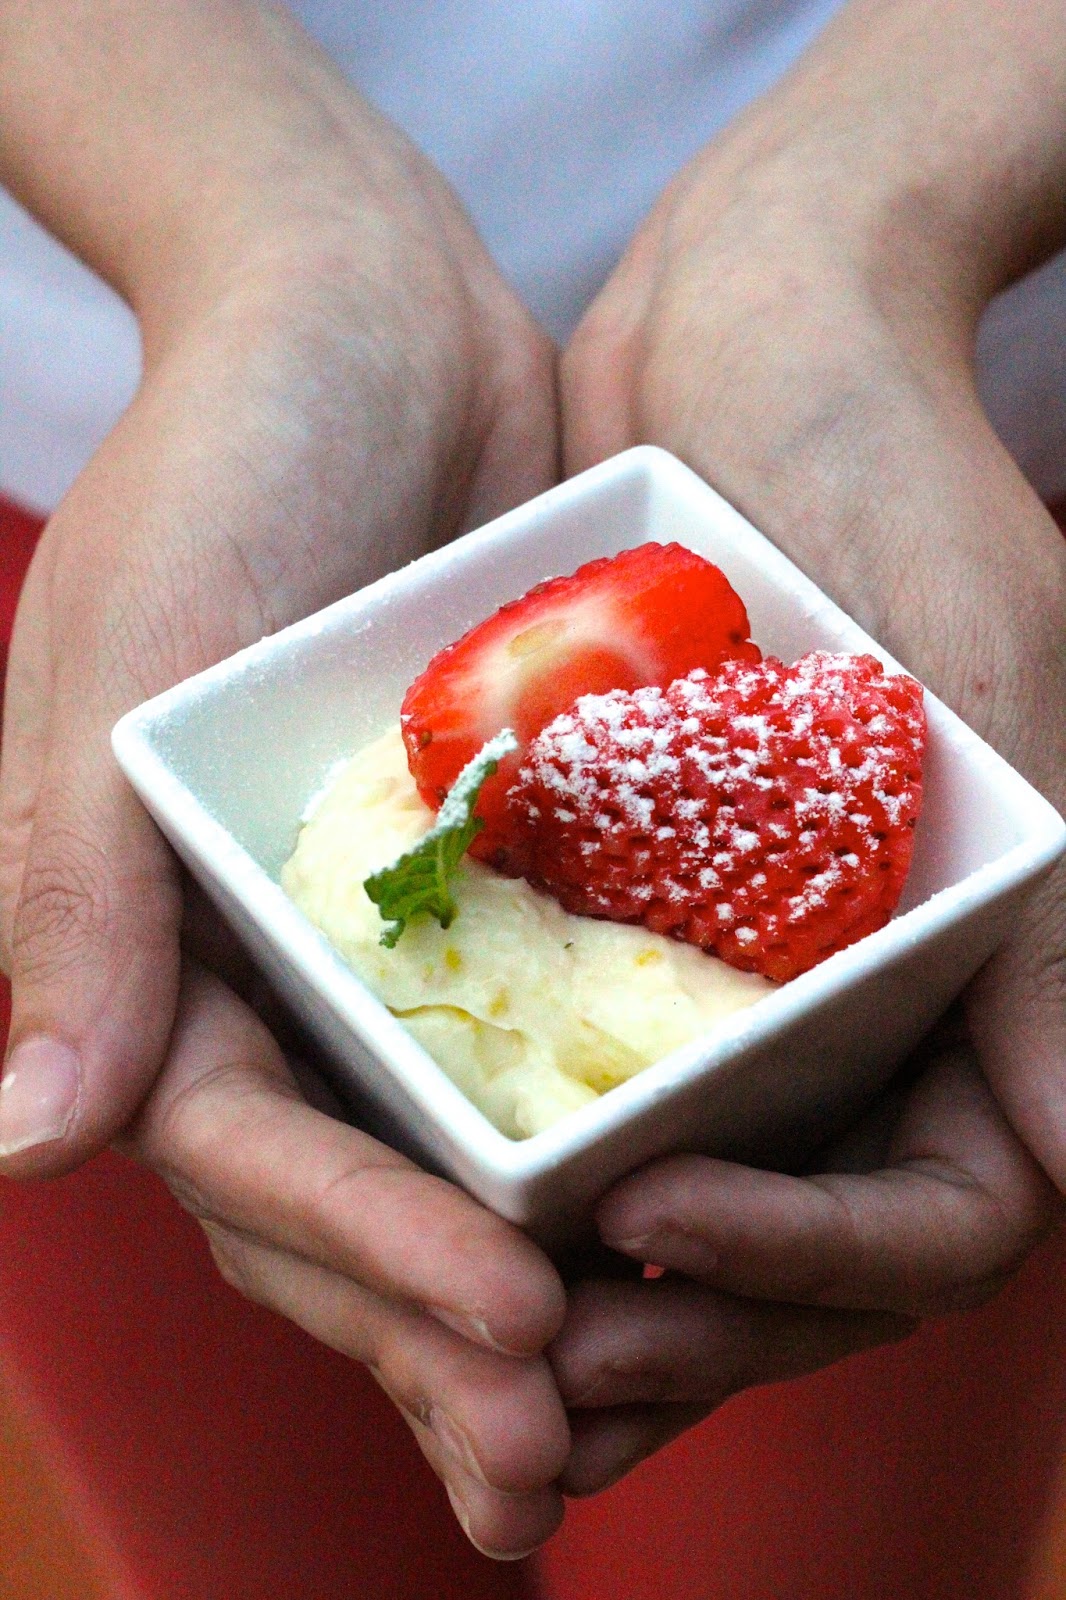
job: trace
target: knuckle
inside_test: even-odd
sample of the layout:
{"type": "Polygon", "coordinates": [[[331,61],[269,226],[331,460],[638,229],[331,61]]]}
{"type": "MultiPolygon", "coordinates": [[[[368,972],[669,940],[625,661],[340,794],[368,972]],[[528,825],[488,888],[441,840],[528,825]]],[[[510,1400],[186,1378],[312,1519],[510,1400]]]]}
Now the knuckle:
{"type": "Polygon", "coordinates": [[[1010,1276],[1020,1268],[1032,1251],[1058,1223],[1062,1214],[1062,1201],[1051,1183],[1032,1162],[1023,1182],[1010,1195],[1004,1196],[988,1186],[981,1190],[987,1222],[985,1231],[988,1242],[983,1275],[1010,1276]]]}
{"type": "Polygon", "coordinates": [[[64,973],[88,947],[107,933],[112,921],[112,909],[99,854],[89,842],[71,829],[56,830],[36,846],[26,866],[12,931],[12,965],[19,973],[47,981],[64,973]]]}
{"type": "Polygon", "coordinates": [[[183,1083],[156,1108],[151,1123],[150,1147],[160,1153],[167,1165],[179,1159],[184,1167],[196,1165],[195,1156],[199,1153],[202,1137],[214,1131],[200,1116],[201,1107],[209,1101],[213,1091],[233,1084],[235,1078],[239,1081],[243,1070],[237,1065],[228,1061],[217,1065],[183,1083]]]}
{"type": "Polygon", "coordinates": [[[157,1165],[155,1171],[177,1203],[209,1232],[213,1226],[223,1226],[216,1210],[191,1179],[185,1173],[180,1173],[165,1165],[157,1165]]]}
{"type": "Polygon", "coordinates": [[[359,1216],[368,1221],[383,1205],[389,1209],[396,1195],[397,1184],[408,1186],[422,1175],[396,1168],[387,1159],[375,1160],[362,1157],[332,1173],[317,1189],[312,1200],[312,1212],[334,1231],[345,1235],[349,1230],[352,1217],[359,1216]]]}
{"type": "Polygon", "coordinates": [[[862,1280],[866,1273],[870,1253],[859,1221],[845,1193],[828,1183],[819,1185],[824,1203],[812,1221],[807,1247],[797,1249],[787,1270],[789,1293],[799,1302],[814,1305],[835,1300],[842,1284],[862,1280]]]}
{"type": "Polygon", "coordinates": [[[233,1143],[233,1131],[238,1119],[249,1137],[254,1136],[256,1120],[263,1112],[264,1088],[272,1101],[275,1094],[298,1100],[296,1093],[272,1082],[267,1088],[256,1068],[240,1058],[219,1061],[180,1085],[169,1097],[161,1097],[144,1122],[141,1142],[144,1159],[160,1171],[180,1202],[195,1215],[208,1212],[210,1204],[199,1195],[195,1174],[204,1174],[216,1180],[233,1170],[233,1155],[239,1156],[241,1146],[233,1143]]]}
{"type": "Polygon", "coordinates": [[[1012,1205],[988,1188],[974,1184],[978,1192],[969,1199],[971,1211],[966,1228],[966,1243],[956,1257],[947,1262],[939,1282],[928,1287],[918,1298],[917,1310],[923,1315],[937,1315],[980,1308],[992,1301],[1019,1271],[1035,1247],[1045,1238],[1057,1219],[1052,1186],[1038,1179],[1024,1196],[1017,1197],[1012,1205]]]}
{"type": "Polygon", "coordinates": [[[32,832],[32,815],[13,816],[9,805],[5,804],[2,775],[0,771],[0,970],[9,976],[11,971],[15,912],[19,897],[28,842],[32,832]]]}
{"type": "Polygon", "coordinates": [[[415,1376],[405,1371],[391,1360],[387,1347],[379,1347],[365,1355],[364,1360],[375,1380],[390,1400],[409,1422],[423,1429],[432,1429],[436,1406],[433,1398],[415,1376]]]}

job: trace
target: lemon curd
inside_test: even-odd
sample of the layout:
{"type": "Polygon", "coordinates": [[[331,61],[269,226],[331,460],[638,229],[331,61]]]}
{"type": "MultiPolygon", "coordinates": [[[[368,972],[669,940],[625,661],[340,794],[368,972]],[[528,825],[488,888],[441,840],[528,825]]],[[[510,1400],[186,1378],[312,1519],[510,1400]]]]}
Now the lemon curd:
{"type": "Polygon", "coordinates": [[[295,852],[281,873],[282,886],[376,996],[395,1014],[453,1081],[498,1128],[512,1139],[534,1135],[775,988],[760,976],[743,973],[700,951],[636,927],[574,916],[522,880],[508,878],[467,857],[454,888],[459,913],[447,931],[430,919],[410,925],[393,950],[381,946],[382,917],[363,889],[364,880],[414,846],[434,822],[408,771],[399,730],[396,726],[347,762],[305,816],[295,852]]]}

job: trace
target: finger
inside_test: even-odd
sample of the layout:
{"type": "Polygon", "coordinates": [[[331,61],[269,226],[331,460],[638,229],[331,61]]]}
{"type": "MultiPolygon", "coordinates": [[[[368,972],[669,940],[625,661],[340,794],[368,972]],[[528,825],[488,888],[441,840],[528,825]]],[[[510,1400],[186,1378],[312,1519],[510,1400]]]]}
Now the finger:
{"type": "Polygon", "coordinates": [[[987,1079],[1013,1125],[1062,1192],[1066,1195],[1066,866],[1062,865],[1017,917],[1011,939],[988,964],[968,991],[967,1018],[987,1079]]]}
{"type": "Polygon", "coordinates": [[[291,1319],[319,1341],[372,1368],[385,1390],[405,1415],[432,1433],[448,1465],[475,1479],[485,1488],[516,1495],[542,1490],[556,1478],[569,1452],[569,1435],[564,1411],[545,1359],[507,1356],[478,1347],[413,1307],[390,1301],[331,1271],[213,1223],[205,1227],[216,1262],[226,1279],[245,1296],[291,1319]]]}
{"type": "Polygon", "coordinates": [[[922,1315],[981,1303],[1019,1264],[1056,1215],[1052,1186],[1009,1128],[968,1053],[956,1051],[942,1057],[913,1090],[891,1150],[891,1165],[869,1175],[827,1173],[803,1178],[755,1170],[693,1155],[659,1162],[619,1184],[601,1204],[597,1219],[605,1242],[624,1253],[677,1270],[725,1292],[762,1299],[922,1315]]]}
{"type": "MultiPolygon", "coordinates": [[[[458,1521],[471,1542],[483,1554],[493,1560],[510,1561],[522,1559],[541,1547],[559,1528],[566,1513],[561,1491],[554,1486],[524,1496],[506,1497],[486,1490],[477,1482],[455,1475],[447,1483],[448,1496],[458,1521]]],[[[435,1465],[427,1451],[427,1459],[435,1465]]]]}
{"type": "Polygon", "coordinates": [[[884,1313],[835,1311],[743,1301],[681,1280],[669,1278],[639,1285],[589,1283],[574,1292],[566,1324],[549,1351],[552,1368],[571,1415],[572,1448],[560,1485],[566,1494],[581,1495],[600,1491],[745,1387],[808,1374],[858,1351],[908,1336],[916,1324],[910,1319],[884,1313]]]}
{"type": "Polygon", "coordinates": [[[11,1176],[47,1176],[67,1171],[101,1147],[135,1110],[159,1064],[169,1031],[177,991],[180,888],[175,865],[156,830],[118,774],[85,748],[70,748],[63,773],[47,773],[39,793],[10,935],[12,1010],[8,1055],[0,1091],[0,1168],[11,1176]]]}
{"type": "MultiPolygon", "coordinates": [[[[158,834],[114,767],[108,742],[109,712],[98,703],[121,648],[124,625],[121,605],[112,605],[107,645],[95,648],[87,633],[94,606],[82,559],[73,565],[63,558],[65,512],[59,512],[41,538],[20,602],[7,687],[0,793],[0,947],[13,987],[8,1063],[0,1090],[0,1165],[17,1176],[64,1171],[102,1143],[115,1124],[129,1116],[164,1048],[176,993],[177,881],[173,863],[158,834]],[[66,674],[56,666],[63,645],[75,664],[66,674]],[[67,638],[55,637],[57,617],[67,638]]],[[[96,580],[109,581],[106,532],[97,514],[96,580]]]]}
{"type": "Polygon", "coordinates": [[[576,1413],[572,1421],[572,1446],[570,1459],[559,1481],[562,1492],[570,1497],[583,1497],[598,1493],[614,1484],[650,1456],[703,1419],[705,1412],[698,1406],[635,1404],[576,1413]]]}
{"type": "Polygon", "coordinates": [[[631,1404],[687,1404],[710,1410],[742,1388],[806,1374],[861,1349],[906,1336],[915,1326],[914,1320],[891,1313],[843,1311],[745,1300],[674,1277],[636,1284],[590,1281],[572,1291],[566,1323],[549,1348],[549,1359],[565,1405],[576,1410],[631,1404]]]}
{"type": "Polygon", "coordinates": [[[172,585],[164,570],[175,540],[159,538],[158,571],[143,572],[99,504],[107,497],[106,468],[100,465],[96,482],[77,487],[45,533],[14,639],[13,704],[3,778],[3,942],[13,981],[9,1057],[0,1091],[0,1164],[14,1176],[47,1175],[67,1170],[103,1145],[139,1104],[163,1056],[177,990],[180,887],[174,860],[113,762],[109,740],[111,724],[128,706],[204,662],[197,654],[202,639],[177,644],[171,627],[172,585]],[[84,523],[94,528],[92,583],[86,583],[84,523]],[[47,723],[47,744],[27,726],[27,704],[47,723]],[[50,637],[42,616],[60,620],[63,637],[50,637]]]}
{"type": "Polygon", "coordinates": [[[382,1295],[413,1302],[480,1344],[518,1354],[535,1354],[557,1330],[565,1311],[564,1290],[555,1269],[526,1236],[454,1187],[367,1136],[300,1101],[278,1046],[256,1017],[215,979],[192,969],[185,978],[166,1072],[130,1134],[133,1152],[160,1172],[191,1211],[345,1276],[382,1295]]]}
{"type": "Polygon", "coordinates": [[[561,1492],[554,1484],[536,1491],[508,1494],[486,1487],[480,1479],[467,1473],[444,1454],[434,1433],[425,1428],[413,1417],[407,1415],[406,1420],[430,1465],[444,1484],[457,1519],[469,1539],[480,1552],[491,1559],[510,1561],[521,1559],[540,1547],[560,1527],[565,1510],[561,1492]]]}
{"type": "Polygon", "coordinates": [[[428,1461],[444,1483],[462,1526],[478,1549],[499,1559],[515,1559],[530,1552],[554,1532],[562,1516],[561,1496],[553,1486],[570,1450],[566,1417],[544,1359],[519,1360],[478,1349],[424,1315],[389,1302],[320,1267],[212,1225],[206,1228],[215,1259],[227,1280],[244,1295],[296,1322],[314,1337],[369,1367],[409,1424],[428,1461]]]}

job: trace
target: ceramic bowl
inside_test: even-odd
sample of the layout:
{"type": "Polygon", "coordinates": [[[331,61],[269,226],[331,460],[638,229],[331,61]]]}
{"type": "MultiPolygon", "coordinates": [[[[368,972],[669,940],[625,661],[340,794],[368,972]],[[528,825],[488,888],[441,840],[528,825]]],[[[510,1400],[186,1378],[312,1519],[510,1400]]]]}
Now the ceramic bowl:
{"type": "Polygon", "coordinates": [[[787,662],[814,648],[874,653],[891,672],[902,668],[733,508],[680,462],[660,450],[643,446],[609,460],[476,531],[166,692],[122,718],[112,735],[116,757],[167,838],[313,1033],[363,1124],[559,1250],[582,1233],[595,1200],[615,1178],[653,1157],[682,1149],[783,1166],[799,1160],[874,1093],[1003,938],[1022,895],[1065,848],[1066,826],[1047,802],[932,694],[927,695],[929,732],[924,805],[906,894],[890,923],[552,1127],[521,1143],[502,1136],[464,1097],[282,892],[277,877],[294,844],[300,816],[334,765],[396,721],[404,690],[439,648],[541,579],[648,540],[679,541],[718,563],[747,604],[754,640],[787,662]]]}

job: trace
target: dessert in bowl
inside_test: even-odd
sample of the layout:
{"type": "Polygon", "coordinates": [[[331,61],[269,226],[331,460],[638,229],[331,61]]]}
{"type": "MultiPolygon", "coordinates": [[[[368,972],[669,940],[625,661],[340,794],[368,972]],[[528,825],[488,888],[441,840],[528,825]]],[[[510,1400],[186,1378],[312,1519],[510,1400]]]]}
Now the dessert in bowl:
{"type": "Polygon", "coordinates": [[[691,948],[632,927],[571,914],[520,878],[504,876],[479,861],[465,861],[453,887],[455,914],[446,927],[428,916],[412,922],[393,946],[382,945],[382,919],[365,883],[426,837],[436,818],[415,789],[397,727],[375,740],[349,762],[316,804],[280,877],[284,888],[358,975],[499,1131],[515,1139],[537,1134],[773,988],[691,948]]]}
{"type": "Polygon", "coordinates": [[[712,1036],[717,1023],[887,922],[906,881],[920,808],[925,725],[920,685],[905,675],[887,678],[874,658],[813,651],[791,669],[760,656],[742,603],[719,568],[682,545],[650,542],[538,584],[437,654],[406,692],[398,725],[358,753],[311,806],[281,883],[354,970],[498,1128],[512,1137],[532,1136],[693,1039],[712,1036]]]}
{"type": "MultiPolygon", "coordinates": [[[[113,736],[117,757],[176,849],[243,935],[267,972],[316,1033],[337,1077],[358,1102],[360,1120],[553,1245],[581,1232],[596,1197],[619,1174],[660,1153],[689,1148],[782,1165],[797,1160],[876,1090],[1003,937],[1019,895],[1062,852],[1066,831],[1052,808],[931,694],[924,697],[928,727],[922,815],[906,885],[892,920],[691,1037],[654,1062],[520,1140],[491,1124],[287,896],[279,878],[295,847],[298,820],[338,766],[394,727],[403,698],[435,655],[539,583],[591,561],[650,543],[679,544],[714,563],[746,605],[752,639],[781,662],[793,663],[815,651],[874,657],[891,680],[904,670],[712,490],[661,450],[632,450],[164,694],[121,720],[113,736]]],[[[650,939],[656,929],[584,918],[594,938],[650,939]]],[[[400,937],[420,939],[436,924],[421,922],[400,937]]],[[[673,939],[684,960],[710,958],[673,939]]],[[[447,934],[459,937],[463,912],[447,934]]]]}

